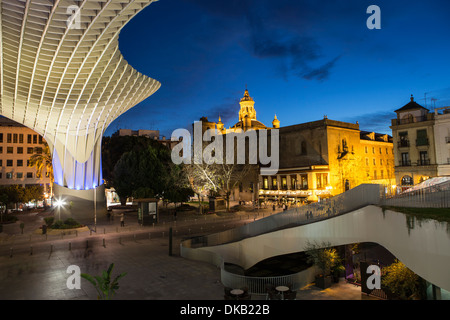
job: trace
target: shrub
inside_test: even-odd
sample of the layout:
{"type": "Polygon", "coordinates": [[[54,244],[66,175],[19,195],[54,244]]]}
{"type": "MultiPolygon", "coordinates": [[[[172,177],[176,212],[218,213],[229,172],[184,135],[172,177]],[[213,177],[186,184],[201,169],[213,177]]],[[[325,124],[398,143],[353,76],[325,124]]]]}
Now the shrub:
{"type": "Polygon", "coordinates": [[[53,224],[54,220],[54,217],[45,217],[44,220],[47,226],[49,227],[53,224]]]}
{"type": "Polygon", "coordinates": [[[60,220],[57,221],[52,224],[51,228],[54,229],[69,229],[81,227],[82,225],[72,218],[69,218],[64,221],[64,222],[60,220]]]}
{"type": "Polygon", "coordinates": [[[79,226],[79,223],[72,218],[69,218],[65,220],[64,223],[65,225],[75,227],[75,226],[79,226]]]}

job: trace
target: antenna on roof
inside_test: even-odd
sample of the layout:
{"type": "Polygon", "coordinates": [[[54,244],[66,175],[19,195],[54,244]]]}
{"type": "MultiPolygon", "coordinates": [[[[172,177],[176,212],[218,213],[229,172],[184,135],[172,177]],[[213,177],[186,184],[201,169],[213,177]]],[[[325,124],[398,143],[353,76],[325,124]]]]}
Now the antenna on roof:
{"type": "Polygon", "coordinates": [[[432,112],[434,108],[435,110],[435,102],[439,99],[433,98],[431,98],[432,103],[433,105],[431,109],[432,112]]]}

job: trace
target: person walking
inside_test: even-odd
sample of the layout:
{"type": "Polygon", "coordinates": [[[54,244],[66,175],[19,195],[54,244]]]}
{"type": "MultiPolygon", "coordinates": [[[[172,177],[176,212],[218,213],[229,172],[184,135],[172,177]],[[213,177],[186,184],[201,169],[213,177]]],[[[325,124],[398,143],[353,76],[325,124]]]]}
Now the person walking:
{"type": "Polygon", "coordinates": [[[124,227],[124,213],[122,213],[120,219],[121,228],[122,227],[124,227]]]}

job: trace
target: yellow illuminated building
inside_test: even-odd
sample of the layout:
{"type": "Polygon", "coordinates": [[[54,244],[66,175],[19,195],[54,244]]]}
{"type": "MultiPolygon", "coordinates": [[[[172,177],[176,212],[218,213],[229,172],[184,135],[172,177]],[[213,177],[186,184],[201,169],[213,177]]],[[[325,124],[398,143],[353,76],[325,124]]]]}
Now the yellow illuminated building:
{"type": "Polygon", "coordinates": [[[390,136],[373,132],[361,131],[358,124],[342,122],[328,119],[326,117],[322,120],[295,125],[280,128],[280,167],[276,176],[260,176],[260,199],[293,202],[316,201],[336,195],[364,183],[374,183],[386,185],[386,192],[391,192],[391,186],[395,184],[393,142],[390,136]]]}
{"type": "Polygon", "coordinates": [[[279,169],[276,175],[270,176],[263,176],[253,179],[246,179],[235,191],[232,196],[233,200],[251,201],[257,199],[271,201],[295,202],[316,201],[339,194],[364,183],[374,183],[386,186],[385,191],[391,194],[395,185],[393,139],[390,135],[360,130],[359,124],[332,120],[325,117],[321,120],[283,127],[275,115],[271,128],[267,127],[256,119],[256,111],[254,107],[254,101],[245,89],[244,97],[240,101],[239,122],[226,130],[219,116],[219,122],[209,122],[206,117],[201,118],[203,129],[215,129],[222,134],[252,130],[269,129],[279,129],[279,169]]]}

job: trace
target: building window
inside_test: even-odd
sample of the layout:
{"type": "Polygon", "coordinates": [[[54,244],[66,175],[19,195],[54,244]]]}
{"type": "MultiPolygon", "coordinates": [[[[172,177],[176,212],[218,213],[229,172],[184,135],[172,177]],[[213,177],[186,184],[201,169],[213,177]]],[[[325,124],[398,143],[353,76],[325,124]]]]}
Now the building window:
{"type": "Polygon", "coordinates": [[[27,154],[33,154],[33,148],[32,147],[28,147],[27,150],[27,154]]]}
{"type": "Polygon", "coordinates": [[[0,143],[3,143],[3,133],[0,133],[0,143]]]}
{"type": "Polygon", "coordinates": [[[374,170],[374,177],[373,177],[375,181],[377,178],[377,172],[378,171],[374,170]]]}
{"type": "Polygon", "coordinates": [[[9,133],[7,135],[7,143],[11,143],[12,141],[12,135],[13,134],[9,133]]]}
{"type": "Polygon", "coordinates": [[[37,138],[38,136],[37,135],[33,135],[33,144],[37,144],[37,138]]]}
{"type": "Polygon", "coordinates": [[[0,146],[0,153],[4,152],[3,151],[3,147],[0,146]]]}
{"type": "Polygon", "coordinates": [[[13,134],[13,143],[17,143],[18,141],[18,134],[13,134]]]}
{"type": "Polygon", "coordinates": [[[32,136],[33,135],[29,134],[27,136],[27,143],[30,144],[32,143],[32,136]]]}
{"type": "Polygon", "coordinates": [[[8,154],[12,154],[13,152],[13,147],[7,147],[7,152],[8,154]]]}
{"type": "Polygon", "coordinates": [[[282,186],[282,190],[287,190],[287,180],[286,176],[282,176],[284,177],[281,177],[282,186]]]}
{"type": "Polygon", "coordinates": [[[373,165],[376,165],[376,160],[377,159],[373,158],[373,165]]]}
{"type": "Polygon", "coordinates": [[[302,141],[301,146],[301,155],[306,155],[307,153],[307,148],[306,141],[302,141]]]}
{"type": "Polygon", "coordinates": [[[291,176],[291,184],[290,189],[292,190],[296,190],[298,186],[297,185],[297,179],[295,175],[291,176]]]}
{"type": "Polygon", "coordinates": [[[425,129],[421,129],[423,130],[417,130],[417,135],[416,146],[423,146],[428,145],[427,130],[425,129]]]}
{"type": "Polygon", "coordinates": [[[39,136],[39,144],[43,144],[43,140],[42,136],[39,136]]]}
{"type": "Polygon", "coordinates": [[[366,162],[366,166],[369,166],[369,158],[365,158],[366,162]]]}
{"type": "Polygon", "coordinates": [[[372,147],[372,153],[375,154],[375,147],[372,147]]]}
{"type": "Polygon", "coordinates": [[[383,159],[380,159],[380,165],[383,165],[383,159]]]}
{"type": "Polygon", "coordinates": [[[380,178],[383,179],[384,179],[384,173],[382,169],[380,172],[380,178]]]}
{"type": "Polygon", "coordinates": [[[308,176],[305,174],[300,176],[301,178],[301,186],[300,186],[302,190],[307,190],[308,188],[308,176]]]}
{"type": "Polygon", "coordinates": [[[268,181],[268,177],[263,177],[263,189],[268,190],[269,188],[268,181]]]}
{"type": "Polygon", "coordinates": [[[365,153],[368,153],[368,148],[369,147],[365,146],[365,153]]]}
{"type": "Polygon", "coordinates": [[[7,174],[6,172],[6,179],[12,179],[13,177],[13,173],[12,172],[8,172],[7,174]]]}
{"type": "Polygon", "coordinates": [[[17,147],[17,154],[23,154],[23,147],[17,147]]]}
{"type": "Polygon", "coordinates": [[[12,167],[13,165],[13,160],[7,160],[7,167],[12,167]]]}
{"type": "Polygon", "coordinates": [[[277,177],[275,176],[276,177],[272,177],[272,188],[273,190],[277,190],[278,189],[277,182],[277,177]]]}
{"type": "Polygon", "coordinates": [[[33,173],[31,172],[27,172],[27,173],[26,177],[29,178],[33,178],[33,173]]]}
{"type": "Polygon", "coordinates": [[[408,147],[409,145],[408,132],[406,131],[404,132],[399,132],[399,147],[408,147]]]}
{"type": "Polygon", "coordinates": [[[2,159],[0,159],[0,167],[2,167],[2,159]]]}
{"type": "Polygon", "coordinates": [[[328,178],[327,180],[328,174],[326,173],[317,173],[316,176],[316,181],[317,189],[321,189],[326,187],[328,183],[328,178]]]}
{"type": "Polygon", "coordinates": [[[419,161],[419,165],[429,165],[430,163],[429,158],[428,160],[428,155],[427,151],[420,151],[419,155],[420,157],[419,161]]]}
{"type": "Polygon", "coordinates": [[[410,166],[411,164],[411,163],[409,159],[409,153],[402,153],[401,156],[401,161],[400,166],[410,166]]]}
{"type": "Polygon", "coordinates": [[[23,165],[23,160],[17,160],[17,165],[18,167],[22,167],[23,165]]]}
{"type": "Polygon", "coordinates": [[[388,148],[386,148],[386,154],[388,154],[388,148]]]}
{"type": "Polygon", "coordinates": [[[21,173],[16,173],[16,178],[18,179],[22,179],[23,177],[23,173],[19,172],[21,173]]]}
{"type": "Polygon", "coordinates": [[[19,134],[19,143],[21,143],[22,144],[24,139],[23,138],[23,134],[19,134]]]}

